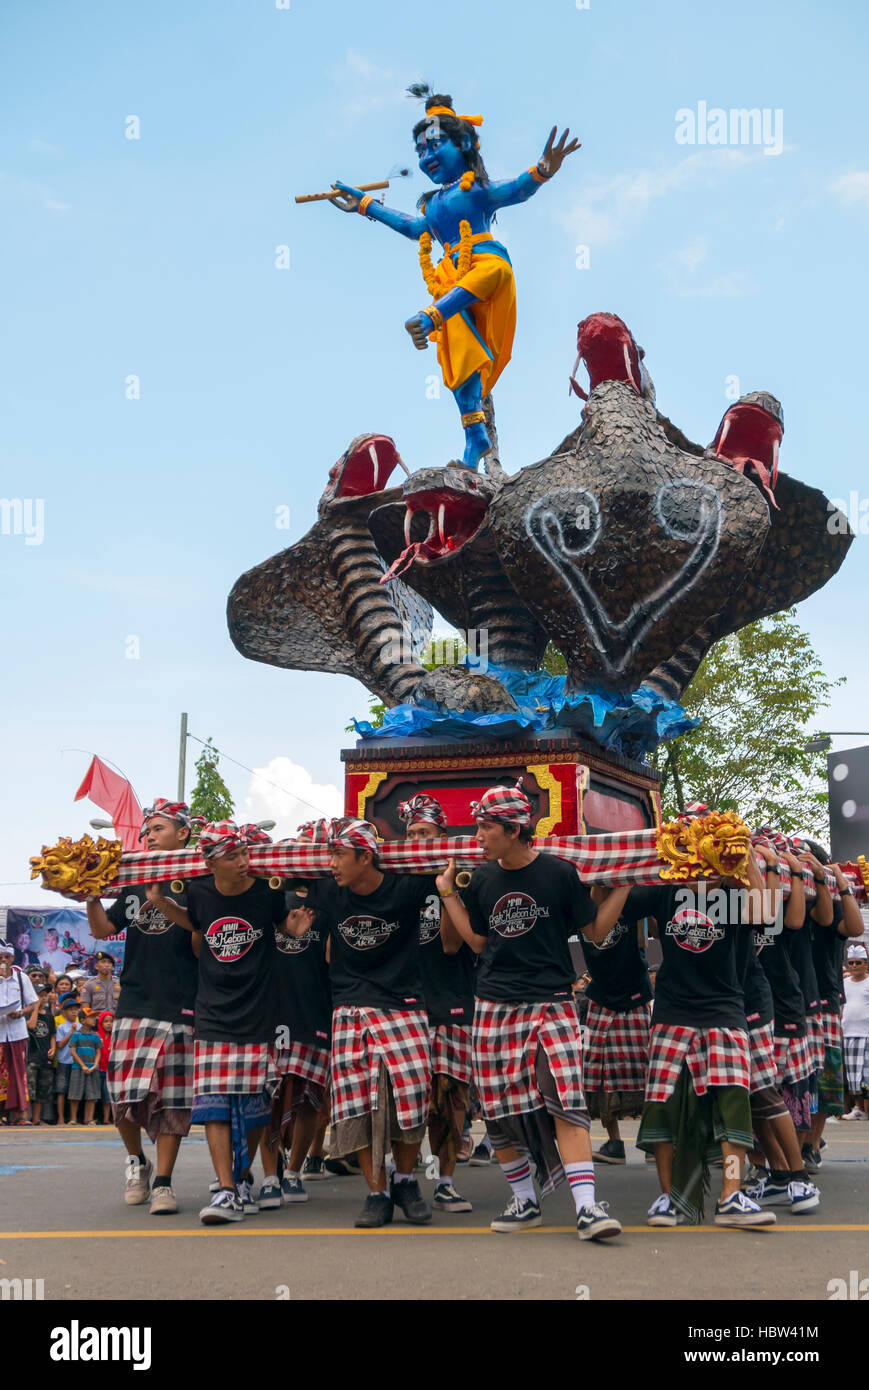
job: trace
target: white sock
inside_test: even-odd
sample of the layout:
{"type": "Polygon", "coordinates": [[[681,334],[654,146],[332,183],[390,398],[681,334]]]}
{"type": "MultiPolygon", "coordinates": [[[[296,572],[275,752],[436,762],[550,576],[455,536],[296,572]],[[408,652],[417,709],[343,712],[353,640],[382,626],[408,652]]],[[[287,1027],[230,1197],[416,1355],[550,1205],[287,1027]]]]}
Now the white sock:
{"type": "Polygon", "coordinates": [[[514,1194],[519,1200],[537,1202],[536,1194],[527,1155],[524,1155],[514,1162],[505,1162],[498,1158],[501,1169],[514,1194]]]}
{"type": "Polygon", "coordinates": [[[405,1174],[396,1171],[393,1175],[393,1181],[397,1184],[406,1181],[411,1181],[413,1178],[413,1173],[405,1174]]]}
{"type": "Polygon", "coordinates": [[[595,1187],[593,1161],[571,1164],[564,1164],[564,1169],[570,1185],[577,1213],[586,1208],[595,1206],[595,1187]]]}

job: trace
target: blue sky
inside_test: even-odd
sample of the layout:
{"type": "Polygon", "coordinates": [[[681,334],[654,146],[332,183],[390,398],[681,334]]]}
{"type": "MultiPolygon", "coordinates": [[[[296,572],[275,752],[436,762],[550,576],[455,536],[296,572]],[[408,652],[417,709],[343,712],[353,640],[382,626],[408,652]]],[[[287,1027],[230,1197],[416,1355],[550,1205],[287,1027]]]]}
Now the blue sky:
{"type": "MultiPolygon", "coordinates": [[[[411,157],[410,129],[420,110],[402,91],[421,77],[452,93],[459,111],[483,112],[482,149],[493,177],[512,175],[537,160],[551,124],[569,124],[584,146],[530,203],[501,214],[498,231],[514,259],[520,310],[514,357],[495,392],[503,463],[511,472],[546,455],[579,419],[566,388],[578,320],[596,309],[620,313],[644,347],[661,409],[700,443],[712,440],[733,375],[743,391],[768,388],[784,402],[783,469],[841,499],[869,492],[865,454],[865,251],[869,229],[869,160],[865,148],[866,7],[861,3],[728,5],[557,0],[462,10],[460,25],[426,5],[199,0],[131,6],[8,1],[0,21],[5,70],[0,90],[0,207],[5,239],[4,336],[0,372],[3,497],[44,500],[44,540],[0,534],[0,579],[5,593],[2,902],[45,901],[26,881],[28,856],[61,833],[81,833],[94,809],[71,800],[88,760],[78,749],[96,750],[126,770],[143,800],[175,791],[179,711],[189,710],[191,730],[326,811],[333,810],[344,724],[367,709],[367,692],[349,678],[278,670],[244,661],[229,643],[223,609],[234,578],[308,530],[329,468],[353,436],[368,429],[392,434],[410,468],[446,463],[460,442],[451,398],[426,398],[435,356],[414,351],[402,323],[427,301],[412,244],[326,205],[295,207],[293,194],[377,178],[411,157]],[[783,151],[677,144],[676,112],[698,106],[781,110],[783,151]],[[275,529],[276,508],[290,506],[290,532],[275,529]],[[289,246],[289,270],[275,268],[276,247],[289,246]],[[125,139],[128,116],[139,117],[139,140],[125,139]],[[589,269],[576,268],[578,245],[589,246],[589,269]],[[128,377],[139,377],[139,400],[125,397],[128,377]]],[[[858,535],[840,576],[798,610],[830,675],[848,675],[824,723],[839,730],[865,726],[867,538],[858,535]]],[[[262,787],[245,809],[251,776],[228,763],[222,769],[242,811],[288,816],[303,804],[277,804],[262,787]]],[[[418,172],[386,196],[408,211],[426,183],[418,172]]]]}

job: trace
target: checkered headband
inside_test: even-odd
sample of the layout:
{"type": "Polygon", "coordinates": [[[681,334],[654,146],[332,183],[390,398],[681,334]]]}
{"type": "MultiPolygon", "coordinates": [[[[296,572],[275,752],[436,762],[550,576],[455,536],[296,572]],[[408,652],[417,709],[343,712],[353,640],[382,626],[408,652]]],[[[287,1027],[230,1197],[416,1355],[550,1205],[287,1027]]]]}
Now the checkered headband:
{"type": "Polygon", "coordinates": [[[181,802],[171,802],[167,799],[162,797],[156,797],[152,806],[143,809],[143,822],[140,829],[138,839],[143,839],[146,833],[151,819],[157,815],[175,821],[183,827],[190,828],[193,822],[188,804],[181,802]]]}
{"type": "Polygon", "coordinates": [[[477,821],[493,821],[513,825],[529,825],[531,820],[531,805],[526,795],[521,789],[523,779],[520,777],[514,787],[495,786],[488,789],[479,800],[470,802],[471,811],[477,821]]]}
{"type": "Polygon", "coordinates": [[[408,827],[417,823],[428,823],[443,828],[447,828],[447,819],[438,800],[424,793],[420,793],[415,795],[407,801],[399,804],[398,813],[400,818],[408,827]]]}
{"type": "Polygon", "coordinates": [[[250,845],[271,843],[270,836],[253,823],[247,823],[239,826],[233,821],[228,819],[219,822],[208,824],[203,829],[198,841],[197,848],[206,859],[218,857],[250,845]]]}
{"type": "Polygon", "coordinates": [[[304,822],[298,826],[296,839],[316,843],[327,843],[329,839],[331,821],[326,817],[304,822]]]}
{"type": "Polygon", "coordinates": [[[378,852],[378,839],[375,827],[367,821],[348,817],[332,819],[328,842],[330,847],[350,848],[370,851],[375,854],[378,852]]]}
{"type": "Polygon", "coordinates": [[[765,842],[780,855],[790,851],[790,842],[786,836],[769,826],[760,826],[751,834],[751,843],[755,844],[761,841],[765,842]]]}
{"type": "Polygon", "coordinates": [[[690,820],[707,814],[709,810],[708,804],[694,801],[687,804],[683,812],[679,813],[677,818],[680,820],[690,820]]]}

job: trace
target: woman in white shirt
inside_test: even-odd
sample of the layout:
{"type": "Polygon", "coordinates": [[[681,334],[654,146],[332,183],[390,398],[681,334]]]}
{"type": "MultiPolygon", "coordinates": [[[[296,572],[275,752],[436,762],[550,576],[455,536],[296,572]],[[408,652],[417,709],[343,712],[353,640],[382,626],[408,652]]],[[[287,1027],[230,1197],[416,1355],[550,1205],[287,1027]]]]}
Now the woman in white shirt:
{"type": "Polygon", "coordinates": [[[28,976],[13,965],[14,949],[7,941],[0,939],[0,1103],[5,1121],[11,1124],[28,1124],[28,1096],[26,1082],[27,1020],[32,1005],[37,1005],[37,996],[28,976]]]}

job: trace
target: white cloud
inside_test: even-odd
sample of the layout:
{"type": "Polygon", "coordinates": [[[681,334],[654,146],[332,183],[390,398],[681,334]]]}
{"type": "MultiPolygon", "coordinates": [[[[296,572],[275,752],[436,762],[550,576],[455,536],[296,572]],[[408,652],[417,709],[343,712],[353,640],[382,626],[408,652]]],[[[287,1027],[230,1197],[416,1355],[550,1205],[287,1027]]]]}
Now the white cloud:
{"type": "Polygon", "coordinates": [[[402,104],[407,100],[405,90],[406,83],[402,81],[390,70],[379,66],[365,55],[355,50],[347,50],[341,64],[328,70],[328,77],[340,88],[342,97],[336,109],[343,118],[356,122],[377,109],[402,104]]]}
{"type": "Polygon", "coordinates": [[[315,785],[308,770],[285,756],[276,756],[264,767],[254,770],[249,789],[244,801],[244,814],[236,818],[249,821],[275,820],[276,828],[270,833],[275,840],[294,836],[300,823],[322,816],[343,816],[343,795],[335,785],[315,785]]]}
{"type": "Polygon", "coordinates": [[[869,171],[856,171],[841,176],[830,185],[830,190],[847,205],[862,203],[869,206],[869,171]]]}
{"type": "Polygon", "coordinates": [[[577,203],[560,217],[580,242],[594,246],[628,234],[642,222],[654,201],[697,186],[715,187],[722,176],[763,159],[763,151],[726,148],[699,151],[685,157],[669,168],[637,171],[590,183],[577,203]]]}
{"type": "Polygon", "coordinates": [[[31,152],[48,157],[55,157],[61,153],[60,147],[38,138],[32,138],[27,143],[27,147],[31,152]]]}
{"type": "Polygon", "coordinates": [[[731,270],[706,279],[698,273],[708,260],[708,244],[705,238],[698,238],[682,248],[675,250],[659,263],[659,267],[674,292],[680,297],[717,298],[735,298],[753,292],[755,286],[745,271],[731,270]]]}

